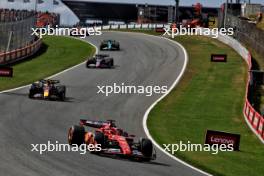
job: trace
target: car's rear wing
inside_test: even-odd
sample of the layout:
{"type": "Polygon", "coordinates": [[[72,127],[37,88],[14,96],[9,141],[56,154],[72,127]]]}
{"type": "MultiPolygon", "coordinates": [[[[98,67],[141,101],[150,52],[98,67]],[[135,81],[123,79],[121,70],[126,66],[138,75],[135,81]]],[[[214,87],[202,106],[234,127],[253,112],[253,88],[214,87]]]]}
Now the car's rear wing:
{"type": "Polygon", "coordinates": [[[57,84],[61,82],[58,80],[52,80],[48,79],[46,80],[39,80],[43,83],[57,84]]]}
{"type": "Polygon", "coordinates": [[[82,125],[95,128],[99,128],[109,125],[113,127],[115,127],[114,121],[113,120],[103,121],[87,120],[81,119],[80,121],[80,125],[82,125]]]}
{"type": "Polygon", "coordinates": [[[97,54],[96,57],[100,57],[104,58],[105,57],[109,57],[111,55],[105,54],[97,54]]]}

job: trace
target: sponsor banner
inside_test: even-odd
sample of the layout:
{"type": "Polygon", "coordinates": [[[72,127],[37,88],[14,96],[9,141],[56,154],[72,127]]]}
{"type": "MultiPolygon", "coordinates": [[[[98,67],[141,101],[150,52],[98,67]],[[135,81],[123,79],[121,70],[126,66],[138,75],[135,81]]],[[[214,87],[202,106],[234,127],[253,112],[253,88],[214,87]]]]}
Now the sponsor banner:
{"type": "Polygon", "coordinates": [[[148,29],[149,28],[149,24],[142,24],[142,28],[144,29],[148,29]]]}
{"type": "Polygon", "coordinates": [[[225,54],[211,54],[211,62],[227,62],[227,55],[225,54]]]}
{"type": "Polygon", "coordinates": [[[109,24],[108,26],[103,26],[102,29],[110,29],[110,28],[109,24]]]}
{"type": "Polygon", "coordinates": [[[164,27],[168,29],[169,28],[171,28],[171,26],[169,25],[164,25],[164,27]]]}
{"type": "Polygon", "coordinates": [[[164,33],[165,31],[166,30],[162,27],[163,28],[156,28],[155,32],[156,31],[158,33],[164,33]]]}
{"type": "Polygon", "coordinates": [[[111,25],[111,29],[118,29],[119,25],[111,25]]]}
{"type": "Polygon", "coordinates": [[[9,67],[0,67],[0,77],[13,77],[13,68],[9,67]]]}
{"type": "Polygon", "coordinates": [[[136,24],[135,27],[137,29],[141,28],[143,26],[140,24],[136,24]]]}
{"type": "Polygon", "coordinates": [[[135,27],[135,25],[133,24],[131,24],[127,26],[129,30],[130,29],[134,29],[135,27]]]}
{"type": "Polygon", "coordinates": [[[126,29],[127,27],[127,25],[120,25],[120,29],[126,29]]]}
{"type": "Polygon", "coordinates": [[[165,26],[162,24],[157,24],[157,26],[155,27],[159,28],[163,28],[165,26]]]}
{"type": "Polygon", "coordinates": [[[207,130],[205,144],[213,145],[214,144],[220,144],[218,145],[224,144],[228,145],[229,144],[233,144],[234,150],[239,151],[240,141],[240,135],[236,134],[233,134],[224,132],[209,130],[207,130]]]}
{"type": "Polygon", "coordinates": [[[149,24],[149,28],[153,29],[156,28],[157,25],[155,24],[149,24]]]}

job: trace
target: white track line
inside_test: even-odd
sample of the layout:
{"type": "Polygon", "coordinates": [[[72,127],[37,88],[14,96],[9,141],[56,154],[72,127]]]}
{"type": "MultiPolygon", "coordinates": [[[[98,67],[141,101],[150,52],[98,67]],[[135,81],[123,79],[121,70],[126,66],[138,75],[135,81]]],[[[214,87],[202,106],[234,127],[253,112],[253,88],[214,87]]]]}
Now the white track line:
{"type": "MultiPolygon", "coordinates": [[[[143,127],[145,132],[147,136],[153,143],[156,147],[168,156],[174,160],[196,171],[208,176],[212,176],[212,175],[193,166],[180,159],[173,155],[165,151],[152,137],[147,127],[147,122],[148,116],[151,110],[164,98],[176,87],[183,76],[185,71],[186,70],[189,59],[188,56],[186,49],[179,43],[173,40],[164,37],[160,37],[158,38],[162,38],[174,43],[175,44],[179,46],[183,51],[185,56],[184,60],[184,64],[179,76],[176,79],[168,91],[164,94],[149,107],[145,113],[143,119],[143,127]]],[[[154,36],[157,37],[159,36],[154,36]]]]}
{"type": "MultiPolygon", "coordinates": [[[[144,115],[143,120],[143,127],[145,132],[147,136],[153,143],[156,147],[168,156],[178,162],[188,167],[205,175],[210,176],[212,176],[211,175],[187,163],[173,155],[163,150],[158,144],[151,136],[147,127],[147,123],[148,115],[150,112],[158,102],[159,102],[169,94],[179,82],[183,75],[186,69],[188,61],[188,55],[185,49],[182,45],[175,41],[162,37],[151,35],[139,33],[138,34],[146,35],[147,36],[165,39],[181,47],[184,52],[185,58],[184,66],[183,67],[180,74],[174,82],[172,86],[170,88],[167,93],[162,96],[151,105],[147,110],[144,115]]],[[[79,64],[65,70],[49,77],[47,79],[52,78],[59,75],[71,70],[77,67],[86,63],[86,61],[84,62],[79,64]]],[[[31,85],[26,85],[16,88],[7,90],[0,92],[0,94],[7,92],[11,92],[17,90],[30,86],[31,85]]],[[[77,38],[75,39],[77,39],[88,43],[96,48],[96,55],[98,52],[98,47],[88,41],[77,38]]],[[[117,31],[112,31],[115,32],[117,31]]],[[[129,33],[131,32],[126,32],[129,33]]]]}
{"type": "MultiPolygon", "coordinates": [[[[79,64],[64,70],[60,72],[48,77],[49,78],[44,78],[46,79],[50,79],[62,74],[69,71],[74,69],[75,68],[80,66],[86,63],[86,61],[83,62],[79,64]]],[[[32,84],[27,84],[29,85],[22,86],[15,88],[7,90],[1,91],[0,94],[7,93],[7,92],[11,92],[21,89],[25,88],[30,86],[32,84]]],[[[91,43],[85,40],[83,40],[79,38],[75,38],[73,39],[79,40],[83,42],[87,43],[93,46],[96,50],[95,54],[99,53],[98,52],[98,47],[91,43]]],[[[64,37],[72,38],[74,37],[70,37],[66,36],[64,37]]]]}
{"type": "MultiPolygon", "coordinates": [[[[207,176],[212,176],[212,175],[193,166],[187,163],[173,155],[165,151],[153,138],[149,132],[149,131],[147,127],[147,122],[148,116],[150,112],[155,106],[155,105],[168,95],[178,84],[181,79],[182,78],[187,67],[187,65],[189,60],[187,52],[185,48],[179,43],[173,40],[163,37],[146,34],[142,33],[132,32],[122,32],[125,33],[135,33],[148,36],[167,40],[177,45],[183,50],[185,58],[184,59],[184,64],[179,76],[176,79],[168,91],[164,94],[151,105],[147,110],[144,115],[143,120],[143,127],[145,132],[147,136],[153,143],[158,149],[171,158],[176,161],[198,172],[207,176]]],[[[113,32],[119,32],[117,31],[110,31],[113,32]]]]}

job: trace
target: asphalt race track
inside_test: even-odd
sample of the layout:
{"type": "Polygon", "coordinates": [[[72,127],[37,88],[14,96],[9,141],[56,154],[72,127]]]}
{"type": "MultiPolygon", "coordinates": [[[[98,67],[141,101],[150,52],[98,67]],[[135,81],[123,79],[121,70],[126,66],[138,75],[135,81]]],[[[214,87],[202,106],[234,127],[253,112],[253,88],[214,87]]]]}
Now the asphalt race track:
{"type": "Polygon", "coordinates": [[[31,144],[47,144],[48,140],[54,142],[67,143],[67,129],[74,124],[78,124],[80,118],[95,119],[102,119],[100,120],[112,119],[116,120],[118,126],[123,128],[130,133],[139,136],[144,136],[144,131],[142,125],[142,119],[145,111],[160,95],[155,95],[148,97],[141,95],[112,95],[108,97],[101,94],[97,94],[97,86],[119,84],[124,83],[127,85],[136,85],[150,86],[148,85],[171,86],[179,74],[184,62],[184,54],[180,47],[170,41],[140,34],[116,33],[110,33],[108,32],[98,37],[89,37],[87,40],[98,46],[101,40],[106,39],[114,39],[121,42],[121,51],[103,52],[101,53],[108,53],[115,58],[115,69],[87,69],[84,64],[77,67],[56,77],[58,79],[67,86],[67,101],[63,102],[36,100],[30,100],[28,97],[28,87],[12,92],[0,94],[0,175],[11,176],[82,176],[86,175],[93,176],[184,176],[196,176],[201,174],[175,161],[164,154],[160,151],[157,151],[157,160],[149,163],[143,163],[127,160],[98,156],[90,154],[83,155],[73,152],[51,152],[41,155],[36,152],[31,152],[31,144]]]}

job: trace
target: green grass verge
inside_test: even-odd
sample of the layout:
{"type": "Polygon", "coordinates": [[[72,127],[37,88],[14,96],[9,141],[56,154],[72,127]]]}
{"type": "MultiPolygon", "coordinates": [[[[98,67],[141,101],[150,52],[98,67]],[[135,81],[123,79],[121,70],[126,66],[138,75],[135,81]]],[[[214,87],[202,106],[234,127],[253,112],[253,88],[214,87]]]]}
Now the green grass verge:
{"type": "Polygon", "coordinates": [[[245,93],[247,70],[247,65],[237,53],[229,47],[215,40],[204,37],[192,36],[186,36],[175,39],[185,47],[189,55],[189,63],[183,79],[177,87],[151,111],[147,123],[151,134],[160,145],[165,144],[176,144],[180,141],[189,142],[196,144],[203,144],[205,139],[205,134],[207,129],[223,131],[241,134],[241,141],[240,152],[221,152],[216,155],[206,152],[177,152],[176,156],[186,161],[191,164],[215,175],[235,176],[242,175],[247,175],[256,176],[264,172],[264,146],[250,130],[246,124],[242,112],[245,93]],[[224,53],[228,54],[228,63],[211,63],[209,60],[211,53],[224,53]]]}
{"type": "Polygon", "coordinates": [[[87,58],[95,53],[95,48],[85,42],[78,40],[66,37],[58,36],[46,36],[43,40],[43,45],[38,55],[34,56],[30,59],[24,62],[19,63],[13,66],[14,72],[14,78],[0,78],[0,90],[4,90],[17,87],[28,84],[40,79],[45,78],[73,66],[78,64],[86,60],[87,58]]]}
{"type": "MultiPolygon", "coordinates": [[[[216,40],[198,36],[184,36],[182,37],[177,37],[176,41],[182,44],[186,49],[189,55],[189,62],[185,74],[177,87],[150,112],[147,124],[151,134],[160,145],[165,144],[177,144],[181,141],[185,142],[190,141],[194,144],[203,144],[205,140],[205,134],[207,129],[223,131],[241,134],[241,143],[239,152],[221,152],[216,155],[206,152],[177,152],[175,155],[179,158],[201,169],[218,176],[247,176],[245,175],[256,176],[261,175],[264,171],[263,162],[264,164],[264,146],[250,130],[245,121],[242,112],[244,101],[247,73],[248,66],[236,52],[228,46],[216,40]],[[210,53],[223,53],[228,54],[228,63],[210,63],[210,53]]],[[[142,31],[134,30],[131,32],[143,32],[149,34],[160,35],[152,31],[142,31]]]]}

